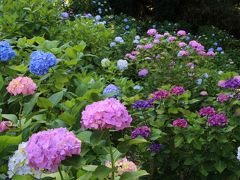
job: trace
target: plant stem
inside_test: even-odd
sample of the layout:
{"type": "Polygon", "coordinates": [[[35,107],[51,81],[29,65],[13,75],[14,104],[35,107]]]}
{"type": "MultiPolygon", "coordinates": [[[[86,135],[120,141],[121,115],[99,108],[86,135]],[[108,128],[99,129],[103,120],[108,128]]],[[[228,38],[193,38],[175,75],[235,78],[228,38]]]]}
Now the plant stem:
{"type": "Polygon", "coordinates": [[[18,116],[19,122],[19,124],[20,130],[22,125],[21,122],[22,117],[23,103],[23,98],[22,96],[19,102],[20,107],[18,116]]]}
{"type": "Polygon", "coordinates": [[[115,164],[113,154],[112,145],[111,140],[110,133],[108,133],[109,139],[109,147],[111,160],[112,170],[112,180],[116,179],[115,178],[115,171],[114,173],[115,169],[114,171],[115,167],[115,164]]]}
{"type": "Polygon", "coordinates": [[[61,179],[62,180],[64,180],[61,170],[60,164],[58,168],[58,169],[61,179]]]}

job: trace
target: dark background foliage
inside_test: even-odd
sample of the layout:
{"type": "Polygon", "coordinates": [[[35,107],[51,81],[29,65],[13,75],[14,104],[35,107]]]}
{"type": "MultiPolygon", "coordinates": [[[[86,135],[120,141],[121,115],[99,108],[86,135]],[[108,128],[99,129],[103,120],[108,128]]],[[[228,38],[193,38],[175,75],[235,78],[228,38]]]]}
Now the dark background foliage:
{"type": "Polygon", "coordinates": [[[120,0],[110,0],[111,6],[117,14],[122,12],[135,17],[142,18],[151,17],[155,20],[167,20],[179,22],[183,21],[188,23],[192,25],[192,30],[197,31],[199,26],[206,25],[213,25],[226,30],[238,37],[240,37],[240,0],[120,0]]]}

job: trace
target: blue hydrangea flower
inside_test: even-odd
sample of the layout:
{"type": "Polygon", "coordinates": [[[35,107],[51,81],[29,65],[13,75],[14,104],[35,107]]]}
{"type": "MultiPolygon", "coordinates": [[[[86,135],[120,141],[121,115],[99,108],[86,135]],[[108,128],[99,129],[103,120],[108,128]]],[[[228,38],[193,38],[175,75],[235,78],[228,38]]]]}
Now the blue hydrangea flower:
{"type": "Polygon", "coordinates": [[[101,17],[102,16],[99,15],[95,16],[95,20],[98,21],[102,20],[101,19],[101,17]]]}
{"type": "Polygon", "coordinates": [[[30,64],[29,68],[31,73],[41,76],[47,74],[50,68],[54,66],[56,63],[56,56],[49,52],[45,53],[42,51],[35,51],[31,54],[30,59],[30,64]]]}
{"type": "Polygon", "coordinates": [[[110,47],[112,47],[116,46],[116,42],[111,42],[110,45],[110,47]]]}
{"type": "Polygon", "coordinates": [[[218,46],[218,43],[216,42],[213,44],[216,46],[218,46]]]}
{"type": "Polygon", "coordinates": [[[140,40],[140,36],[138,35],[136,35],[135,38],[135,40],[140,40]]]}
{"type": "Polygon", "coordinates": [[[131,27],[128,25],[126,25],[125,28],[127,30],[131,27]]]}
{"type": "Polygon", "coordinates": [[[118,60],[117,63],[117,68],[122,71],[127,69],[128,67],[128,62],[125,60],[118,60]]]}
{"type": "Polygon", "coordinates": [[[209,50],[208,48],[208,52],[214,52],[214,48],[210,48],[209,50]]]}
{"type": "Polygon", "coordinates": [[[196,82],[197,85],[201,85],[203,80],[201,79],[197,79],[196,82]]]}
{"type": "Polygon", "coordinates": [[[218,71],[219,76],[220,75],[223,74],[223,71],[219,70],[221,71],[218,71]]]}
{"type": "Polygon", "coordinates": [[[139,44],[139,40],[136,39],[132,42],[135,44],[139,44]]]}
{"type": "Polygon", "coordinates": [[[140,90],[142,87],[140,85],[136,85],[132,88],[135,90],[140,90]]]}
{"type": "Polygon", "coordinates": [[[125,17],[124,22],[128,22],[128,19],[126,18],[125,17]]]}
{"type": "Polygon", "coordinates": [[[103,95],[113,94],[112,95],[111,97],[118,96],[120,95],[120,91],[118,87],[113,84],[109,84],[109,85],[105,87],[103,91],[103,95]]]}
{"type": "Polygon", "coordinates": [[[205,73],[202,75],[206,78],[208,78],[209,77],[208,73],[205,73]]]}
{"type": "Polygon", "coordinates": [[[218,47],[217,50],[219,52],[223,50],[222,47],[218,47]]]}
{"type": "Polygon", "coordinates": [[[187,35],[185,39],[187,40],[185,41],[187,41],[191,40],[190,39],[189,35],[188,37],[187,35]]]}
{"type": "Polygon", "coordinates": [[[15,57],[16,55],[14,51],[8,42],[4,41],[0,41],[0,61],[5,62],[6,62],[11,59],[15,57]]]}
{"type": "Polygon", "coordinates": [[[69,14],[67,12],[63,12],[62,11],[61,16],[63,19],[68,19],[69,18],[69,14]]]}
{"type": "Polygon", "coordinates": [[[124,43],[124,41],[122,37],[116,37],[115,40],[115,42],[120,43],[124,43]]]}

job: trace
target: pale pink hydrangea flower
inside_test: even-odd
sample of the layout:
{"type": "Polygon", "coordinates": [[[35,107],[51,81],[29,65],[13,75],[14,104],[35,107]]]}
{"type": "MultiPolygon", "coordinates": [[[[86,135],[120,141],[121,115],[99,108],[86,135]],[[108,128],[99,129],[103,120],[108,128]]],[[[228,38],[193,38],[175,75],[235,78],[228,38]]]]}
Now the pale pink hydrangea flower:
{"type": "Polygon", "coordinates": [[[188,45],[184,42],[181,42],[178,44],[180,48],[186,47],[188,45]]]}
{"type": "Polygon", "coordinates": [[[1,121],[0,124],[0,132],[4,132],[9,129],[12,125],[12,122],[8,121],[1,121]]]}
{"type": "Polygon", "coordinates": [[[86,107],[84,111],[82,113],[82,119],[81,124],[82,128],[87,129],[108,129],[113,128],[117,130],[121,130],[130,126],[132,119],[127,110],[125,106],[118,100],[114,98],[111,98],[96,102],[95,102],[87,106],[86,107]]]}
{"type": "Polygon", "coordinates": [[[29,162],[30,167],[31,167],[37,170],[47,170],[51,172],[53,172],[57,171],[58,167],[62,161],[66,159],[66,157],[70,157],[73,155],[79,155],[81,150],[81,141],[78,139],[76,137],[72,132],[70,132],[65,128],[57,128],[55,129],[51,129],[46,131],[42,131],[32,135],[28,142],[27,141],[26,151],[29,162]]]}
{"type": "MultiPolygon", "coordinates": [[[[127,160],[127,158],[123,158],[123,159],[118,160],[115,162],[115,166],[117,170],[116,171],[116,176],[121,176],[123,173],[128,172],[135,172],[137,171],[137,167],[134,162],[130,161],[127,160]]],[[[107,168],[112,168],[112,163],[110,161],[106,161],[105,164],[105,166],[109,167],[107,168]]]]}
{"type": "Polygon", "coordinates": [[[181,30],[180,29],[177,33],[177,36],[186,36],[187,33],[185,32],[187,31],[181,30]]]}
{"type": "Polygon", "coordinates": [[[170,33],[166,32],[162,35],[165,36],[163,37],[170,36],[170,33]]]}
{"type": "Polygon", "coordinates": [[[150,36],[154,36],[157,32],[157,30],[155,29],[149,29],[147,32],[148,35],[150,36]]]}
{"type": "Polygon", "coordinates": [[[201,91],[200,94],[202,96],[208,96],[208,92],[206,91],[201,91]]]}
{"type": "Polygon", "coordinates": [[[37,86],[36,85],[31,78],[25,77],[17,77],[17,78],[12,80],[9,84],[7,88],[6,88],[9,93],[15,96],[19,94],[27,95],[34,94],[35,91],[37,86]]]}

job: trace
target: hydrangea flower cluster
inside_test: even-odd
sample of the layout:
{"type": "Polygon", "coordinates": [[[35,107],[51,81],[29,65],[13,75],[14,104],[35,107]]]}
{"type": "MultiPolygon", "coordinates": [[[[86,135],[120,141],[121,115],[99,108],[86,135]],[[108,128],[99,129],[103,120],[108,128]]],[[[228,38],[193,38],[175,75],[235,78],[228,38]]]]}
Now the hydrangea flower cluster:
{"type": "Polygon", "coordinates": [[[62,160],[73,155],[79,155],[81,150],[81,141],[77,139],[75,135],[71,132],[70,132],[65,128],[57,128],[55,129],[51,129],[46,131],[42,131],[32,135],[27,144],[26,148],[26,152],[29,162],[30,167],[31,167],[37,170],[41,170],[44,169],[53,172],[57,171],[58,167],[62,160]]]}
{"type": "Polygon", "coordinates": [[[0,133],[3,132],[4,132],[9,129],[12,125],[12,122],[8,121],[1,121],[0,124],[0,133]]]}
{"type": "Polygon", "coordinates": [[[133,130],[135,131],[132,131],[131,136],[131,138],[135,139],[136,138],[139,136],[142,136],[144,138],[148,138],[150,136],[151,130],[148,126],[142,126],[140,127],[139,127],[133,130]]]}
{"type": "Polygon", "coordinates": [[[182,51],[179,51],[177,56],[179,57],[188,56],[191,54],[189,52],[185,50],[180,50],[182,51]]]}
{"type": "Polygon", "coordinates": [[[153,107],[153,101],[151,100],[139,100],[135,102],[134,102],[131,107],[134,109],[145,109],[153,107]]]}
{"type": "Polygon", "coordinates": [[[19,143],[18,150],[16,150],[13,156],[9,159],[8,166],[8,176],[10,179],[15,175],[31,175],[36,178],[38,179],[42,178],[41,177],[42,172],[39,170],[35,170],[35,169],[30,167],[29,164],[28,159],[27,157],[25,147],[26,149],[27,144],[28,143],[24,142],[20,144],[19,143]]]}
{"type": "Polygon", "coordinates": [[[25,77],[17,77],[17,78],[12,80],[9,84],[7,88],[6,88],[9,93],[15,96],[19,94],[27,95],[34,94],[35,91],[37,87],[36,85],[31,78],[25,77]]]}
{"type": "Polygon", "coordinates": [[[229,101],[231,98],[232,97],[228,94],[219,94],[217,98],[217,101],[221,103],[223,103],[229,101]]]}
{"type": "Polygon", "coordinates": [[[214,108],[209,106],[208,107],[204,107],[200,109],[199,114],[199,115],[203,117],[207,116],[211,116],[216,114],[216,112],[214,108]]]}
{"type": "Polygon", "coordinates": [[[237,158],[240,162],[240,147],[238,147],[237,158]]]}
{"type": "Polygon", "coordinates": [[[110,64],[111,63],[109,59],[107,58],[105,58],[101,60],[101,63],[102,67],[108,67],[110,64]]]}
{"type": "Polygon", "coordinates": [[[208,124],[211,126],[218,126],[222,127],[228,124],[228,119],[225,114],[216,114],[212,116],[208,119],[208,124]]]}
{"type": "MultiPolygon", "coordinates": [[[[137,171],[137,167],[134,162],[130,161],[126,158],[122,158],[124,159],[117,160],[115,163],[115,166],[117,170],[116,171],[116,176],[121,176],[123,173],[128,172],[135,172],[137,171]]],[[[111,168],[112,168],[112,163],[110,161],[106,161],[105,164],[106,167],[111,168]]]]}
{"type": "Polygon", "coordinates": [[[148,69],[144,68],[145,69],[141,69],[138,73],[139,78],[140,77],[144,77],[148,75],[148,69]]]}
{"type": "Polygon", "coordinates": [[[82,128],[91,129],[107,129],[114,128],[117,130],[121,130],[125,128],[130,127],[132,120],[131,116],[129,115],[127,110],[125,106],[118,100],[114,98],[110,98],[101,101],[95,102],[87,106],[86,107],[84,111],[82,113],[82,123],[81,121],[82,128]]]}
{"type": "Polygon", "coordinates": [[[123,59],[117,61],[117,68],[122,71],[126,70],[128,68],[128,64],[127,60],[121,60],[123,59]]]}
{"type": "Polygon", "coordinates": [[[68,19],[69,18],[69,14],[67,12],[63,12],[62,11],[61,16],[63,19],[68,19]]]}
{"type": "Polygon", "coordinates": [[[174,120],[172,124],[175,128],[176,127],[187,128],[188,127],[188,123],[187,120],[183,119],[179,119],[181,118],[174,120]]]}
{"type": "Polygon", "coordinates": [[[171,94],[177,95],[181,95],[185,93],[185,89],[181,86],[176,86],[171,89],[171,94]]]}
{"type": "Polygon", "coordinates": [[[223,80],[219,81],[218,86],[219,86],[226,89],[227,88],[231,89],[235,89],[240,88],[240,76],[236,76],[232,78],[225,81],[223,80]]]}
{"type": "Polygon", "coordinates": [[[118,87],[113,84],[109,84],[109,85],[105,87],[103,91],[103,95],[107,95],[112,94],[112,97],[117,96],[121,95],[120,94],[120,91],[118,87]]]}
{"type": "Polygon", "coordinates": [[[180,30],[177,32],[177,36],[186,36],[187,35],[186,31],[182,30],[180,30]]]}
{"type": "Polygon", "coordinates": [[[11,59],[15,57],[16,55],[14,51],[10,45],[7,41],[0,41],[0,61],[5,62],[6,62],[11,59]]]}
{"type": "Polygon", "coordinates": [[[184,42],[181,42],[178,44],[180,48],[183,48],[187,46],[188,45],[184,42]]]}
{"type": "Polygon", "coordinates": [[[157,32],[157,30],[155,29],[149,29],[147,32],[148,35],[150,36],[154,36],[157,32]]]}
{"type": "Polygon", "coordinates": [[[34,51],[30,56],[30,67],[29,65],[30,72],[36,75],[40,76],[44,75],[48,73],[50,68],[54,66],[56,63],[56,56],[49,52],[45,53],[42,51],[34,51]]]}
{"type": "Polygon", "coordinates": [[[161,144],[154,142],[149,146],[149,150],[152,152],[157,153],[161,150],[161,144]]]}
{"type": "Polygon", "coordinates": [[[155,100],[167,99],[169,96],[169,92],[166,90],[160,89],[162,90],[159,90],[155,92],[151,95],[155,100]]]}
{"type": "Polygon", "coordinates": [[[174,36],[170,36],[169,38],[168,36],[168,41],[171,42],[176,41],[177,38],[174,36]]]}

